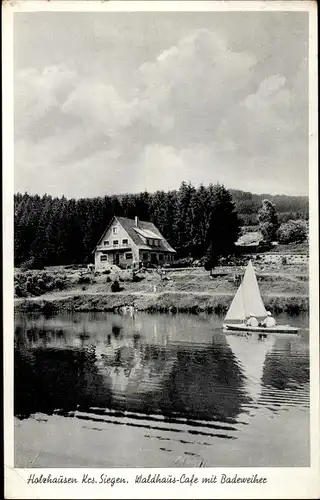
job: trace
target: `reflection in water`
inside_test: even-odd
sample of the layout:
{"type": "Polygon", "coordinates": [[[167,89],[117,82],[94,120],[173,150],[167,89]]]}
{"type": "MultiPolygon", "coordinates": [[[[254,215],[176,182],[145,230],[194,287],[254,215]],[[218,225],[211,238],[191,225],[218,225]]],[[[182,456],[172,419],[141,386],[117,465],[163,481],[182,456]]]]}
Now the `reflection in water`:
{"type": "Polygon", "coordinates": [[[67,410],[86,405],[105,406],[139,412],[161,412],[168,415],[179,414],[192,418],[210,419],[215,418],[229,419],[235,417],[240,413],[242,404],[247,400],[243,374],[232,351],[226,342],[224,334],[217,334],[210,344],[168,342],[164,345],[147,343],[140,335],[125,336],[118,325],[112,325],[112,335],[108,334],[106,341],[100,340],[91,343],[91,335],[81,333],[69,342],[51,330],[33,328],[33,335],[31,339],[18,324],[15,331],[16,344],[15,362],[16,366],[16,398],[15,411],[17,415],[25,415],[36,411],[51,412],[56,408],[67,410]]]}
{"type": "Polygon", "coordinates": [[[257,334],[253,333],[249,335],[239,333],[239,334],[227,334],[227,340],[233,352],[237,359],[238,363],[241,368],[243,373],[246,378],[246,388],[252,402],[256,402],[261,390],[261,386],[263,370],[265,359],[268,352],[271,348],[274,342],[275,338],[274,336],[267,338],[262,338],[257,334]]]}
{"type": "Polygon", "coordinates": [[[306,412],[308,404],[309,361],[307,332],[302,336],[272,336],[264,340],[254,335],[224,335],[219,317],[176,315],[140,315],[129,317],[99,313],[83,314],[60,314],[47,319],[40,315],[17,315],[15,323],[15,415],[21,420],[40,412],[49,415],[55,413],[102,425],[109,424],[130,426],[168,433],[174,442],[176,433],[187,433],[212,439],[235,439],[242,436],[245,424],[253,425],[252,418],[258,419],[261,411],[277,413],[288,405],[306,412]]]}

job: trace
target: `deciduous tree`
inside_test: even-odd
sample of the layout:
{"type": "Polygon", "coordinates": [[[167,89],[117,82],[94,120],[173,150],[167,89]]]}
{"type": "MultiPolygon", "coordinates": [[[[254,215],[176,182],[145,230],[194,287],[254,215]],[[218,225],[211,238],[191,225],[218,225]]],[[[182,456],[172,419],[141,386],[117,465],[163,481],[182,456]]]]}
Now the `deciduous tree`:
{"type": "Polygon", "coordinates": [[[264,242],[270,244],[271,242],[276,240],[277,236],[277,232],[280,226],[278,217],[275,205],[267,199],[263,199],[262,206],[258,213],[258,218],[259,228],[262,234],[264,242]]]}

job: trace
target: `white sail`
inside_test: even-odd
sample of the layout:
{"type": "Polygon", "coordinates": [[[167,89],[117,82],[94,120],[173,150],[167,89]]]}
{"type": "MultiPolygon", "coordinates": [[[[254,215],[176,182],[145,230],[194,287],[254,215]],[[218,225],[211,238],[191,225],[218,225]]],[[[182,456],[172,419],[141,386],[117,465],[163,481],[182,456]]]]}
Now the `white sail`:
{"type": "Polygon", "coordinates": [[[241,322],[245,320],[246,318],[245,312],[245,308],[243,296],[242,284],[241,284],[238,289],[229,308],[229,309],[225,318],[226,321],[237,321],[241,322]]]}
{"type": "Polygon", "coordinates": [[[252,313],[256,316],[258,320],[265,318],[267,313],[262,300],[258,284],[253,266],[251,260],[250,260],[248,264],[242,281],[226,315],[225,321],[230,322],[243,322],[252,313]]]}

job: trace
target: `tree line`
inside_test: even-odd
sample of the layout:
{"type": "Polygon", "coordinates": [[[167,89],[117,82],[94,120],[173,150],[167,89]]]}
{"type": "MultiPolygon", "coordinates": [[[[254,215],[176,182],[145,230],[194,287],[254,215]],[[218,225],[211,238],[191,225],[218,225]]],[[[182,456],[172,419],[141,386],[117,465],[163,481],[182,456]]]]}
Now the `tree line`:
{"type": "Polygon", "coordinates": [[[259,225],[258,212],[264,200],[267,199],[276,206],[279,222],[284,223],[290,220],[297,220],[299,219],[308,220],[309,216],[309,204],[308,197],[304,196],[273,195],[265,194],[260,195],[238,190],[230,190],[234,202],[240,219],[243,226],[259,225]]]}
{"type": "MultiPolygon", "coordinates": [[[[239,191],[228,191],[224,186],[218,185],[201,186],[196,189],[192,184],[183,182],[178,190],[166,192],[160,191],[151,194],[145,191],[141,193],[80,199],[54,198],[49,195],[42,196],[17,193],[14,197],[14,250],[16,267],[27,262],[46,265],[61,265],[91,262],[95,246],[113,215],[152,221],[175,249],[180,257],[191,256],[196,259],[207,255],[209,260],[213,255],[226,255],[239,235],[240,226],[244,224],[246,217],[250,216],[249,224],[258,224],[257,215],[262,199],[257,202],[257,196],[239,191]]],[[[291,213],[290,219],[307,218],[307,199],[301,197],[293,206],[290,197],[282,197],[282,213],[291,213]]],[[[277,203],[280,221],[281,212],[277,203]]]]}

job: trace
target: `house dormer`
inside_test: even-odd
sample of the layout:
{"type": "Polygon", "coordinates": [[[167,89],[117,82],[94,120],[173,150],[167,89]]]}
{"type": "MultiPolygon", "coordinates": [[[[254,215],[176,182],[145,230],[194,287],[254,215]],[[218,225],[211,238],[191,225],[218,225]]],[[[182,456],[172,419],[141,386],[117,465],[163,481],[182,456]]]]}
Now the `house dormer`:
{"type": "Polygon", "coordinates": [[[134,228],[136,232],[146,245],[152,247],[156,247],[160,246],[160,243],[163,238],[157,234],[150,230],[146,229],[141,229],[137,227],[134,228]]]}

